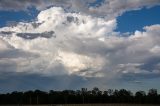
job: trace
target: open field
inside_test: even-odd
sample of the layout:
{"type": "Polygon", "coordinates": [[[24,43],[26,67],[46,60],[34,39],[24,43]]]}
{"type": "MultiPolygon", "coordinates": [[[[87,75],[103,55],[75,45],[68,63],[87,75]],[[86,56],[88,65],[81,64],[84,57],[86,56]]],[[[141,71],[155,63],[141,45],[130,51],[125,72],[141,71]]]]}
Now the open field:
{"type": "Polygon", "coordinates": [[[144,104],[50,104],[46,105],[0,105],[1,106],[160,106],[160,105],[144,104]]]}

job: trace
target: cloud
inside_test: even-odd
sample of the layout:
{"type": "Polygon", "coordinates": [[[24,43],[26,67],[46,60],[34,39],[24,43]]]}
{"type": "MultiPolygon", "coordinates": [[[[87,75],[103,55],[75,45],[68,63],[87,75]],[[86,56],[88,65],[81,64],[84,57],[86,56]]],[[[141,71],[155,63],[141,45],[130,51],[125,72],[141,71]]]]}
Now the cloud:
{"type": "Polygon", "coordinates": [[[148,7],[147,8],[157,5],[160,5],[160,1],[158,0],[133,0],[135,1],[129,0],[104,0],[102,4],[101,2],[101,5],[97,7],[98,6],[94,7],[90,7],[89,10],[89,12],[95,14],[106,17],[108,19],[110,19],[118,16],[124,13],[125,12],[133,10],[138,10],[144,7],[148,7]]]}
{"type": "Polygon", "coordinates": [[[156,5],[160,5],[160,1],[158,0],[133,0],[135,1],[127,0],[104,0],[97,2],[99,1],[93,0],[85,0],[87,1],[79,0],[41,0],[20,0],[15,0],[14,2],[11,0],[1,0],[0,3],[0,9],[3,10],[16,10],[14,11],[21,10],[26,10],[29,8],[34,7],[38,10],[42,10],[47,9],[47,8],[52,6],[63,7],[66,11],[73,12],[78,12],[95,16],[107,17],[105,18],[108,19],[114,18],[118,16],[127,11],[140,9],[141,8],[146,7],[148,8],[156,5]],[[96,5],[97,4],[99,5],[96,5]]]}
{"type": "Polygon", "coordinates": [[[5,72],[0,74],[2,77],[0,79],[0,85],[1,87],[0,92],[1,92],[5,93],[3,92],[19,91],[33,90],[38,89],[48,91],[52,89],[53,90],[57,90],[72,89],[77,90],[81,88],[82,87],[89,87],[87,88],[91,89],[100,83],[98,82],[100,81],[95,81],[98,79],[92,78],[86,79],[80,76],[73,75],[67,76],[69,75],[53,76],[43,76],[38,74],[34,74],[18,73],[13,73],[15,72],[9,73],[5,72]]]}
{"type": "Polygon", "coordinates": [[[41,10],[45,9],[50,6],[64,6],[65,8],[69,8],[70,6],[74,8],[78,8],[81,9],[79,8],[87,6],[85,4],[85,3],[92,2],[96,0],[88,0],[87,2],[83,2],[80,0],[79,1],[73,0],[74,1],[70,0],[66,1],[67,0],[33,0],[35,1],[31,0],[22,0],[24,1],[19,0],[15,0],[14,2],[10,0],[1,0],[0,3],[0,9],[3,10],[16,10],[14,11],[21,10],[27,10],[29,8],[34,7],[39,10],[41,10]]]}
{"type": "MultiPolygon", "coordinates": [[[[101,69],[101,65],[103,65],[103,57],[94,55],[94,56],[90,55],[90,51],[87,50],[90,45],[91,51],[94,51],[93,44],[97,42],[100,43],[102,42],[98,39],[104,37],[105,34],[112,35],[112,31],[116,28],[116,21],[115,19],[107,21],[103,19],[99,18],[95,18],[91,16],[74,13],[66,13],[62,8],[58,7],[54,7],[40,12],[37,18],[37,21],[28,23],[24,23],[22,22],[13,27],[5,27],[0,29],[1,34],[1,38],[15,49],[16,49],[37,54],[37,55],[41,57],[35,58],[28,58],[30,59],[25,58],[25,62],[19,63],[17,70],[24,72],[35,73],[41,73],[45,75],[74,74],[82,70],[93,70],[89,72],[81,72],[79,75],[90,77],[97,76],[101,76],[101,74],[96,72],[101,69]],[[33,26],[33,22],[35,24],[41,23],[37,27],[33,26]],[[86,51],[82,52],[84,47],[86,47],[86,51]],[[54,33],[57,37],[52,37],[54,33]],[[88,40],[90,40],[89,44],[87,44],[88,40]]],[[[97,46],[99,45],[94,45],[97,46]]]]}
{"type": "MultiPolygon", "coordinates": [[[[69,76],[74,76],[73,80],[77,78],[81,80],[84,79],[90,83],[90,86],[97,84],[101,81],[101,86],[113,80],[124,79],[128,79],[139,82],[140,78],[146,79],[159,78],[160,73],[159,68],[159,60],[152,62],[155,58],[159,58],[160,26],[159,24],[155,25],[149,26],[144,27],[144,31],[135,31],[135,33],[123,38],[120,33],[114,31],[117,25],[116,19],[115,18],[108,20],[104,18],[96,17],[90,15],[79,13],[70,12],[66,12],[63,8],[59,7],[51,7],[51,8],[41,11],[34,22],[30,22],[26,23],[22,22],[18,23],[16,26],[0,28],[0,58],[2,58],[0,61],[0,69],[5,69],[0,71],[0,73],[8,72],[19,73],[25,73],[25,75],[39,75],[43,77],[48,77],[56,76],[55,81],[59,80],[63,82],[61,76],[69,78],[69,76]],[[55,33],[56,37],[52,37],[55,33]],[[146,65],[151,67],[145,67],[146,65]]],[[[86,81],[82,81],[83,85],[84,86],[88,84],[84,83],[86,81]]],[[[75,84],[74,82],[72,86],[75,84]]]]}
{"type": "Polygon", "coordinates": [[[40,0],[33,0],[35,1],[31,0],[22,0],[24,1],[19,0],[15,0],[14,2],[10,0],[1,0],[0,3],[0,9],[3,10],[25,10],[30,7],[35,6],[38,8],[40,8],[42,6],[43,8],[43,6],[45,2],[46,1],[40,0]]]}
{"type": "Polygon", "coordinates": [[[36,33],[17,33],[17,36],[21,37],[25,39],[34,39],[38,37],[49,38],[53,37],[54,31],[50,31],[50,32],[36,33]]]}

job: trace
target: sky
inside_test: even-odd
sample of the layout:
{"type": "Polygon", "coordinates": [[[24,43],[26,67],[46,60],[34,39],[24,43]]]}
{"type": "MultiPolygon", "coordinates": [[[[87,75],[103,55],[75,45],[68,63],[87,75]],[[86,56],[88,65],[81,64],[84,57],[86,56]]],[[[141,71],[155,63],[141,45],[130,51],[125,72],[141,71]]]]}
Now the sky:
{"type": "Polygon", "coordinates": [[[82,0],[6,0],[0,0],[0,93],[16,91],[22,91],[39,89],[47,91],[50,90],[59,90],[72,89],[74,90],[84,88],[92,89],[93,87],[97,87],[103,90],[110,89],[127,89],[132,91],[143,90],[147,91],[152,88],[160,89],[159,80],[160,82],[160,4],[160,0],[82,0]]]}

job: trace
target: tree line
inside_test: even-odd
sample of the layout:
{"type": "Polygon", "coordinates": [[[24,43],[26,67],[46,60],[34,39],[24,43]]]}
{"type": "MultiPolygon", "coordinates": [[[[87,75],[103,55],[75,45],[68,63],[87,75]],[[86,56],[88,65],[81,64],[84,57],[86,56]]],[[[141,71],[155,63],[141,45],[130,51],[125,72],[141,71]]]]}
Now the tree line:
{"type": "Polygon", "coordinates": [[[160,94],[158,94],[157,89],[150,89],[147,93],[144,91],[138,91],[135,93],[134,94],[130,91],[125,89],[115,90],[109,89],[105,91],[98,90],[100,89],[96,87],[91,90],[87,90],[87,88],[83,88],[80,90],[69,90],[57,91],[51,90],[48,92],[46,92],[38,90],[33,91],[19,92],[15,91],[11,93],[1,94],[0,95],[0,104],[78,104],[97,103],[125,103],[152,104],[160,104],[160,94]]]}

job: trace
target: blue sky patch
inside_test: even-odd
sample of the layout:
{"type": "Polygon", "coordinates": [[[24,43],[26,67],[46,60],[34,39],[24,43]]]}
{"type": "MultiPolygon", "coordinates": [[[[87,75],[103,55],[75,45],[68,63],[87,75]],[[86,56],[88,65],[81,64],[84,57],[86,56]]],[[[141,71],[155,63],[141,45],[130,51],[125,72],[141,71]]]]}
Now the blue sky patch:
{"type": "Polygon", "coordinates": [[[121,16],[118,17],[118,25],[116,31],[118,31],[122,33],[129,32],[133,32],[137,30],[138,30],[142,31],[144,26],[148,26],[156,24],[160,24],[160,6],[155,6],[157,7],[153,7],[149,9],[145,8],[141,9],[142,10],[130,11],[125,13],[121,16]]]}
{"type": "Polygon", "coordinates": [[[34,8],[30,8],[26,11],[0,11],[0,27],[3,27],[10,24],[14,24],[20,22],[27,21],[27,22],[32,20],[36,18],[38,14],[38,11],[34,8]]]}
{"type": "Polygon", "coordinates": [[[105,0],[96,0],[96,1],[92,3],[91,2],[89,6],[91,6],[96,7],[101,5],[104,1],[105,0]]]}

